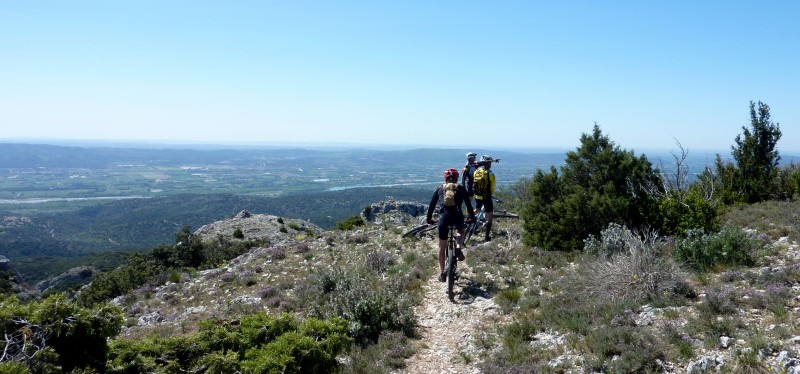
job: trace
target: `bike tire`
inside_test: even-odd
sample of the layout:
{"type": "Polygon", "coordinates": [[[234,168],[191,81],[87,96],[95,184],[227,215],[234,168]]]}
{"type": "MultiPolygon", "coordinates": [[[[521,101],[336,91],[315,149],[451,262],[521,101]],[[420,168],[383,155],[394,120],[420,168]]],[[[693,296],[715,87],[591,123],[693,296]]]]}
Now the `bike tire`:
{"type": "Polygon", "coordinates": [[[448,249],[447,268],[447,292],[449,300],[453,301],[455,296],[454,287],[455,277],[456,273],[457,261],[455,254],[455,246],[451,245],[448,249]]]}
{"type": "Polygon", "coordinates": [[[494,211],[493,214],[494,217],[513,218],[518,218],[519,216],[518,214],[510,213],[509,213],[506,211],[494,211]]]}
{"type": "Polygon", "coordinates": [[[427,224],[419,226],[413,228],[402,235],[402,237],[407,237],[412,236],[426,232],[431,230],[437,226],[435,225],[430,225],[427,224]]]}

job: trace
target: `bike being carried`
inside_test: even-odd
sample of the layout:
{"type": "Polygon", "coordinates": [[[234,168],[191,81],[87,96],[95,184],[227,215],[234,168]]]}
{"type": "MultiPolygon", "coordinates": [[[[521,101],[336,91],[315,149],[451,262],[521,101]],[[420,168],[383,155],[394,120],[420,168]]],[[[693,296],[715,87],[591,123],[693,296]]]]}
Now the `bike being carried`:
{"type": "Polygon", "coordinates": [[[455,243],[455,251],[454,255],[458,260],[463,261],[464,257],[462,249],[464,236],[465,222],[461,206],[465,205],[469,214],[469,222],[474,222],[475,218],[474,212],[465,187],[458,184],[459,171],[451,168],[444,172],[445,183],[437,187],[431,199],[427,212],[426,221],[429,225],[434,224],[432,217],[435,209],[439,205],[438,234],[439,243],[438,259],[440,271],[439,281],[444,282],[449,277],[445,269],[445,256],[450,234],[450,226],[458,233],[457,240],[450,240],[455,243]]]}

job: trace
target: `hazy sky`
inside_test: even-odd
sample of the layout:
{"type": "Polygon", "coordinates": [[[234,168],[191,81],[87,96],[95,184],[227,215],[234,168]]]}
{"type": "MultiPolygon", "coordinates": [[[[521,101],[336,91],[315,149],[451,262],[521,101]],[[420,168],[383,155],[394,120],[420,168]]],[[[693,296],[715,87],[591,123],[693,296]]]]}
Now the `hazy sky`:
{"type": "Polygon", "coordinates": [[[309,142],[409,144],[439,146],[575,147],[596,121],[610,138],[625,149],[674,148],[676,137],[687,149],[728,149],[741,128],[749,125],[749,101],[763,101],[771,107],[772,121],[781,125],[780,150],[800,150],[800,1],[216,1],[130,0],[62,1],[0,0],[0,139],[162,140],[184,142],[229,143],[309,142]]]}

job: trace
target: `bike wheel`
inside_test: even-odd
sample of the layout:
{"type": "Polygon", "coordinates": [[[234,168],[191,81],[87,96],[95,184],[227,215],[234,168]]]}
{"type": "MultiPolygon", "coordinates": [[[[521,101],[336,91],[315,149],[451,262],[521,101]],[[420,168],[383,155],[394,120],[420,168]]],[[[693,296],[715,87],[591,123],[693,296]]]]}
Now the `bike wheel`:
{"type": "Polygon", "coordinates": [[[508,211],[494,211],[493,214],[494,217],[514,218],[516,218],[520,217],[516,214],[507,212],[508,211]]]}
{"type": "Polygon", "coordinates": [[[457,260],[455,254],[455,247],[454,245],[448,248],[447,267],[446,271],[447,271],[448,298],[453,301],[455,296],[454,287],[455,276],[456,274],[457,260]]]}

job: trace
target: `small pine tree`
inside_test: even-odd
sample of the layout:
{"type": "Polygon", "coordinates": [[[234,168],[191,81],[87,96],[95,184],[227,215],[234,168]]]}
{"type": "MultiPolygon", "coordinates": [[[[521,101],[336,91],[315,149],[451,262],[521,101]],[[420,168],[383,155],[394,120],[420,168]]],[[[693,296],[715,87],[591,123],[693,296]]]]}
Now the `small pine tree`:
{"type": "Polygon", "coordinates": [[[525,194],[533,198],[525,202],[522,214],[525,230],[524,238],[527,244],[558,250],[573,250],[582,248],[584,239],[591,235],[596,235],[611,222],[619,223],[636,228],[651,224],[658,208],[652,194],[654,190],[660,190],[662,185],[658,172],[654,170],[645,156],[636,157],[633,152],[622,150],[600,131],[596,123],[591,134],[582,134],[581,145],[576,151],[568,153],[565,162],[559,172],[553,166],[548,173],[538,170],[529,184],[529,193],[525,194]]]}
{"type": "Polygon", "coordinates": [[[738,135],[735,139],[735,145],[731,146],[733,158],[737,164],[723,163],[718,155],[716,164],[717,172],[723,188],[723,198],[726,203],[741,202],[753,203],[763,201],[778,195],[778,187],[777,179],[780,156],[776,146],[782,134],[779,125],[770,121],[770,109],[768,105],[759,101],[757,105],[751,101],[750,106],[751,128],[742,127],[743,133],[738,135]]]}

